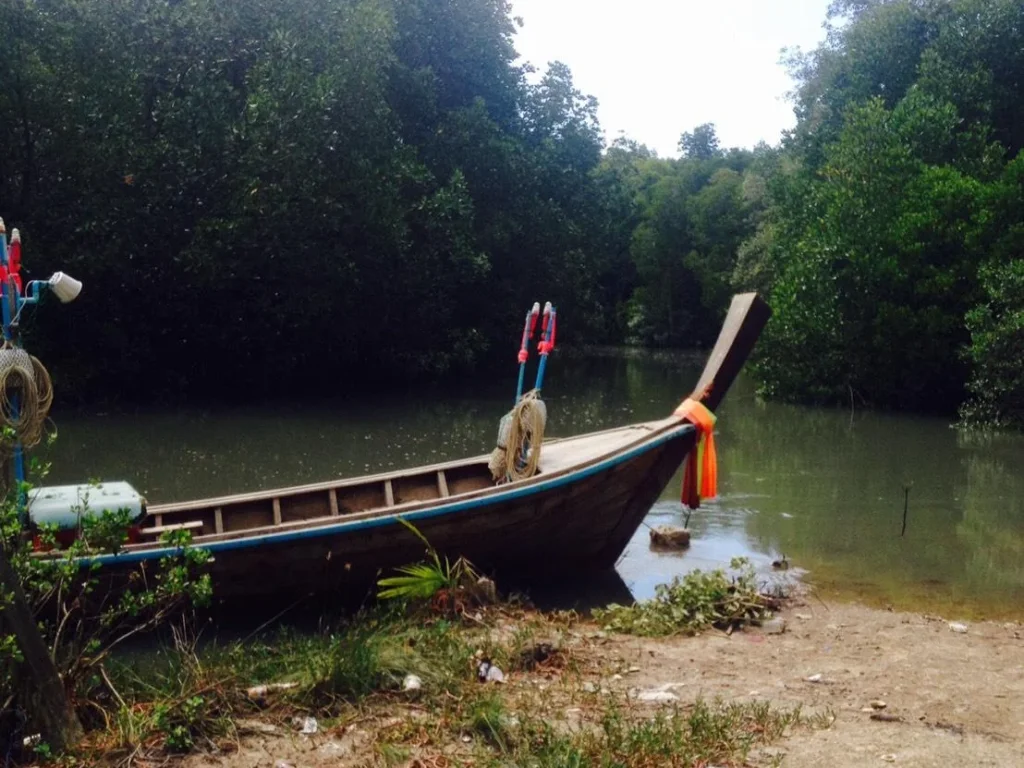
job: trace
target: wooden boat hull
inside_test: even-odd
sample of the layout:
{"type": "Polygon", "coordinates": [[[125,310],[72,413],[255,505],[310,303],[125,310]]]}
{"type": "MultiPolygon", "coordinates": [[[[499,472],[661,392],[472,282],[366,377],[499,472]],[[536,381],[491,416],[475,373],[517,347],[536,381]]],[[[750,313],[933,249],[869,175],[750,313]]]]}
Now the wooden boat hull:
{"type": "MultiPolygon", "coordinates": [[[[597,459],[588,467],[498,488],[480,495],[463,494],[424,508],[352,521],[341,519],[331,523],[210,542],[197,538],[195,543],[213,553],[210,571],[218,598],[250,597],[270,593],[306,594],[364,589],[381,573],[424,558],[424,544],[399,521],[399,516],[412,523],[443,556],[467,558],[481,571],[503,582],[572,575],[613,567],[648,510],[658,498],[692,446],[696,433],[691,426],[676,422],[644,441],[597,459]]],[[[106,577],[118,580],[141,565],[148,568],[169,551],[162,548],[128,550],[119,555],[100,557],[106,577]]]]}

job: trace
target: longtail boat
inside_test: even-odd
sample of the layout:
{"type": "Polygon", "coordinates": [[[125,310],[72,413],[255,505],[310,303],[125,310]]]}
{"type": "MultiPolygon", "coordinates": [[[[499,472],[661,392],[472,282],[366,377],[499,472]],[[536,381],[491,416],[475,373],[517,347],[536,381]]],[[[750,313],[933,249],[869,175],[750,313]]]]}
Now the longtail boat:
{"type": "MultiPolygon", "coordinates": [[[[209,569],[219,597],[252,596],[283,592],[335,591],[366,583],[383,570],[423,559],[424,544],[401,520],[411,522],[441,555],[468,558],[481,571],[492,575],[580,573],[612,568],[641,522],[697,442],[698,428],[678,414],[662,419],[543,443],[537,474],[526,479],[496,485],[484,456],[369,476],[143,508],[134,540],[117,553],[93,557],[108,574],[121,574],[173,554],[176,549],[161,541],[163,533],[183,530],[192,533],[192,544],[213,554],[209,569]]],[[[714,349],[691,397],[714,412],[740,371],[770,315],[770,309],[755,293],[735,296],[714,349]]]]}

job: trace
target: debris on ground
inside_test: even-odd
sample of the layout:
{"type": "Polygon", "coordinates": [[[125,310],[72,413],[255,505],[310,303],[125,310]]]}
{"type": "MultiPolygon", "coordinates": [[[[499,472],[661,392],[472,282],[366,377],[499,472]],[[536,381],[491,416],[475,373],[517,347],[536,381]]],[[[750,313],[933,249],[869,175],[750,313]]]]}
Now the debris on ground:
{"type": "Polygon", "coordinates": [[[317,718],[310,716],[303,717],[297,716],[292,719],[293,724],[302,734],[309,735],[317,733],[319,728],[317,718]]]}
{"type": "Polygon", "coordinates": [[[531,671],[539,665],[542,665],[553,659],[558,653],[557,648],[551,642],[538,642],[520,652],[518,659],[518,668],[524,670],[531,671]]]}
{"type": "Polygon", "coordinates": [[[414,674],[409,674],[404,678],[403,685],[403,691],[417,691],[422,689],[423,683],[422,679],[418,676],[414,674]]]}
{"type": "Polygon", "coordinates": [[[877,711],[870,715],[871,720],[883,722],[902,722],[902,717],[891,713],[877,711]]]}
{"type": "Polygon", "coordinates": [[[247,689],[246,694],[249,699],[260,703],[264,703],[269,694],[294,689],[299,687],[299,683],[295,682],[286,682],[284,683],[276,683],[253,686],[247,689]]]}
{"type": "Polygon", "coordinates": [[[481,682],[486,682],[505,683],[505,678],[503,671],[488,659],[482,659],[478,667],[478,676],[481,682]]]}

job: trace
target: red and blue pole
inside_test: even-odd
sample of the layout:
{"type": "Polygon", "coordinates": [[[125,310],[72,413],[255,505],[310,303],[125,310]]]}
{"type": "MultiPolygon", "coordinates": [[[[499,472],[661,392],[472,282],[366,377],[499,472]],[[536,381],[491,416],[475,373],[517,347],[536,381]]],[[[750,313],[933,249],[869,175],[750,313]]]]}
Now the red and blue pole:
{"type": "Polygon", "coordinates": [[[539,303],[535,303],[532,308],[526,315],[523,331],[520,350],[518,354],[519,372],[518,382],[515,403],[518,403],[521,397],[524,384],[526,362],[529,354],[528,347],[529,342],[533,337],[540,312],[540,307],[539,303]]]}
{"type": "Polygon", "coordinates": [[[556,332],[556,311],[551,302],[547,302],[544,309],[541,336],[541,340],[538,346],[540,361],[536,378],[535,389],[539,391],[542,387],[548,356],[555,346],[556,332]]]}

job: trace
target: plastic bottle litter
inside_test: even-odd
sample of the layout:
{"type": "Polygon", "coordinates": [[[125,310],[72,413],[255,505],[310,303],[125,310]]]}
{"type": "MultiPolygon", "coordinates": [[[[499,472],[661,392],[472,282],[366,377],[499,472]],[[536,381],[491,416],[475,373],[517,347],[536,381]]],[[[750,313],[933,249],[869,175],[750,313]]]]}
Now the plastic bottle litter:
{"type": "Polygon", "coordinates": [[[318,729],[318,723],[315,717],[309,716],[304,717],[296,716],[292,721],[295,726],[300,730],[300,733],[307,735],[317,733],[318,729]]]}
{"type": "Polygon", "coordinates": [[[505,677],[502,670],[485,658],[480,663],[478,667],[478,676],[481,681],[486,682],[505,683],[505,677]]]}
{"type": "Polygon", "coordinates": [[[403,685],[403,691],[417,691],[422,689],[423,683],[422,679],[418,676],[414,674],[409,674],[404,678],[403,685]]]}

